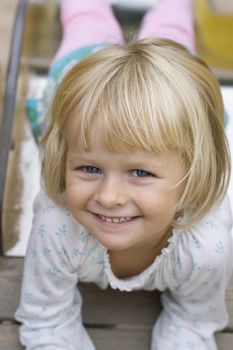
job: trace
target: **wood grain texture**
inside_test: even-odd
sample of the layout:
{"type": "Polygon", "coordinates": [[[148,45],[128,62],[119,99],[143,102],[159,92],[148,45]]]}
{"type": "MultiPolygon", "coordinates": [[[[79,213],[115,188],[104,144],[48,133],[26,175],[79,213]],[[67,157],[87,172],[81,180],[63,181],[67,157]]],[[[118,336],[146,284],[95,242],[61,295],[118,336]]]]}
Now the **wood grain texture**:
{"type": "MultiPolygon", "coordinates": [[[[80,284],[80,290],[83,297],[84,306],[83,307],[83,317],[85,324],[92,325],[103,325],[107,324],[113,326],[122,322],[126,324],[133,324],[137,325],[141,324],[150,325],[154,323],[161,309],[159,297],[159,293],[155,292],[140,291],[131,293],[116,291],[111,289],[101,290],[93,284],[80,284]]],[[[0,258],[0,306],[0,320],[10,320],[14,318],[15,311],[19,303],[20,295],[20,288],[23,271],[23,258],[0,258]]]]}
{"type": "MultiPolygon", "coordinates": [[[[96,347],[96,350],[120,350],[124,349],[131,350],[150,350],[151,329],[147,328],[125,329],[119,327],[114,329],[94,328],[86,328],[91,337],[96,347]]],[[[9,324],[0,324],[0,350],[23,350],[23,348],[19,342],[18,331],[19,325],[9,324]]],[[[232,350],[233,338],[233,333],[219,333],[216,337],[217,344],[218,346],[218,350],[232,350]]]]}
{"type": "MultiPolygon", "coordinates": [[[[92,284],[80,284],[80,290],[83,296],[84,305],[83,308],[83,316],[85,324],[93,326],[106,324],[112,326],[117,324],[146,325],[152,325],[155,321],[161,309],[159,298],[159,293],[142,291],[128,293],[116,291],[111,289],[101,290],[92,284]]],[[[20,294],[20,289],[23,272],[23,258],[0,258],[0,309],[0,320],[13,320],[15,311],[19,302],[20,294]]],[[[226,293],[228,311],[230,315],[230,322],[228,328],[231,332],[233,328],[233,279],[226,293]]]]}

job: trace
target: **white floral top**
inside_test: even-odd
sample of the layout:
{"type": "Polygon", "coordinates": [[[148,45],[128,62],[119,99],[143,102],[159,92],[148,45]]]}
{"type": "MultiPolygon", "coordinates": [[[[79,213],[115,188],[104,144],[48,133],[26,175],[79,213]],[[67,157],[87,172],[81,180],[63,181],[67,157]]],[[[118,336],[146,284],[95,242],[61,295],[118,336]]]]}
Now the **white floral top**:
{"type": "Polygon", "coordinates": [[[112,271],[107,250],[73,218],[68,209],[58,208],[42,191],[36,198],[34,207],[35,213],[32,232],[27,252],[20,305],[16,313],[16,319],[23,323],[20,333],[22,344],[29,350],[91,350],[96,349],[82,324],[81,315],[81,298],[76,282],[94,282],[102,288],[110,287],[124,291],[131,291],[140,289],[149,290],[157,289],[163,292],[161,297],[163,308],[153,330],[151,350],[212,350],[216,349],[213,333],[224,328],[227,324],[228,318],[225,303],[225,292],[232,268],[232,257],[231,214],[227,197],[219,206],[213,209],[202,221],[188,229],[174,229],[168,245],[149,267],[137,276],[124,279],[117,278],[112,271]]]}

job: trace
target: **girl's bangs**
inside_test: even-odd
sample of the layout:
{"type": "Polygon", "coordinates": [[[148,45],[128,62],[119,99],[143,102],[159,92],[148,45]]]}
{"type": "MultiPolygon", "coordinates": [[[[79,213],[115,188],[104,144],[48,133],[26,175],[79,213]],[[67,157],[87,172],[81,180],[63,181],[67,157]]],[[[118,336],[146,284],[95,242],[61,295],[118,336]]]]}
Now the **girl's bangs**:
{"type": "MultiPolygon", "coordinates": [[[[172,93],[172,88],[165,94],[157,87],[152,85],[152,87],[142,79],[137,78],[133,81],[129,82],[124,74],[122,74],[109,81],[102,90],[96,93],[94,90],[83,95],[77,106],[73,115],[77,121],[75,134],[78,142],[83,148],[88,150],[93,137],[97,137],[102,142],[104,147],[112,152],[129,151],[138,149],[157,153],[166,152],[170,150],[182,150],[186,148],[184,133],[187,134],[187,127],[182,116],[185,112],[181,103],[177,98],[177,94],[172,93]]],[[[133,79],[134,77],[128,75],[128,79],[133,79]]],[[[169,89],[164,86],[164,89],[169,89]]]]}

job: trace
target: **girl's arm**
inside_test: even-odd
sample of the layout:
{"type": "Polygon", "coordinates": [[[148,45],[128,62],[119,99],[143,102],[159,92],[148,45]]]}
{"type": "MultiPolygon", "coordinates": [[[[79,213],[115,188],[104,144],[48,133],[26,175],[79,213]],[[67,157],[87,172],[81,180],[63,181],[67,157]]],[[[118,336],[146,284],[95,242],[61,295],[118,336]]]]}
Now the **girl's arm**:
{"type": "Polygon", "coordinates": [[[53,203],[49,201],[45,195],[40,193],[35,202],[35,212],[32,231],[25,261],[25,265],[20,305],[16,313],[16,319],[22,323],[20,334],[21,343],[25,346],[27,350],[63,350],[67,349],[72,350],[94,350],[94,347],[82,324],[81,313],[81,296],[76,286],[78,278],[78,259],[75,267],[71,255],[72,248],[77,245],[77,240],[79,236],[78,225],[75,225],[68,211],[64,209],[57,208],[53,203]]]}
{"type": "Polygon", "coordinates": [[[164,280],[166,280],[168,288],[161,297],[163,306],[163,310],[161,313],[153,330],[153,336],[151,350],[169,350],[173,349],[182,350],[217,350],[214,338],[214,333],[226,327],[228,320],[228,316],[225,303],[225,294],[232,268],[232,252],[231,215],[226,201],[220,207],[196,226],[195,230],[187,230],[180,234],[177,232],[177,244],[170,257],[164,273],[164,280]]]}

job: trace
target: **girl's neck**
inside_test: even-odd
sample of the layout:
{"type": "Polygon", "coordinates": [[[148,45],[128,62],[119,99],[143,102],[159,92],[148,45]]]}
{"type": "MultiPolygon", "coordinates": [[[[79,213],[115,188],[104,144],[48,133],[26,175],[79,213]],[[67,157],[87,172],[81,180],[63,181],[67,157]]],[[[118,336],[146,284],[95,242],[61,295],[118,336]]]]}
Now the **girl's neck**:
{"type": "Polygon", "coordinates": [[[161,253],[162,249],[168,246],[168,238],[171,236],[172,232],[170,229],[169,231],[162,239],[156,247],[152,247],[147,249],[133,249],[125,251],[109,251],[109,256],[110,260],[111,268],[116,277],[123,279],[123,278],[127,278],[138,275],[151,265],[154,261],[161,253]]]}

